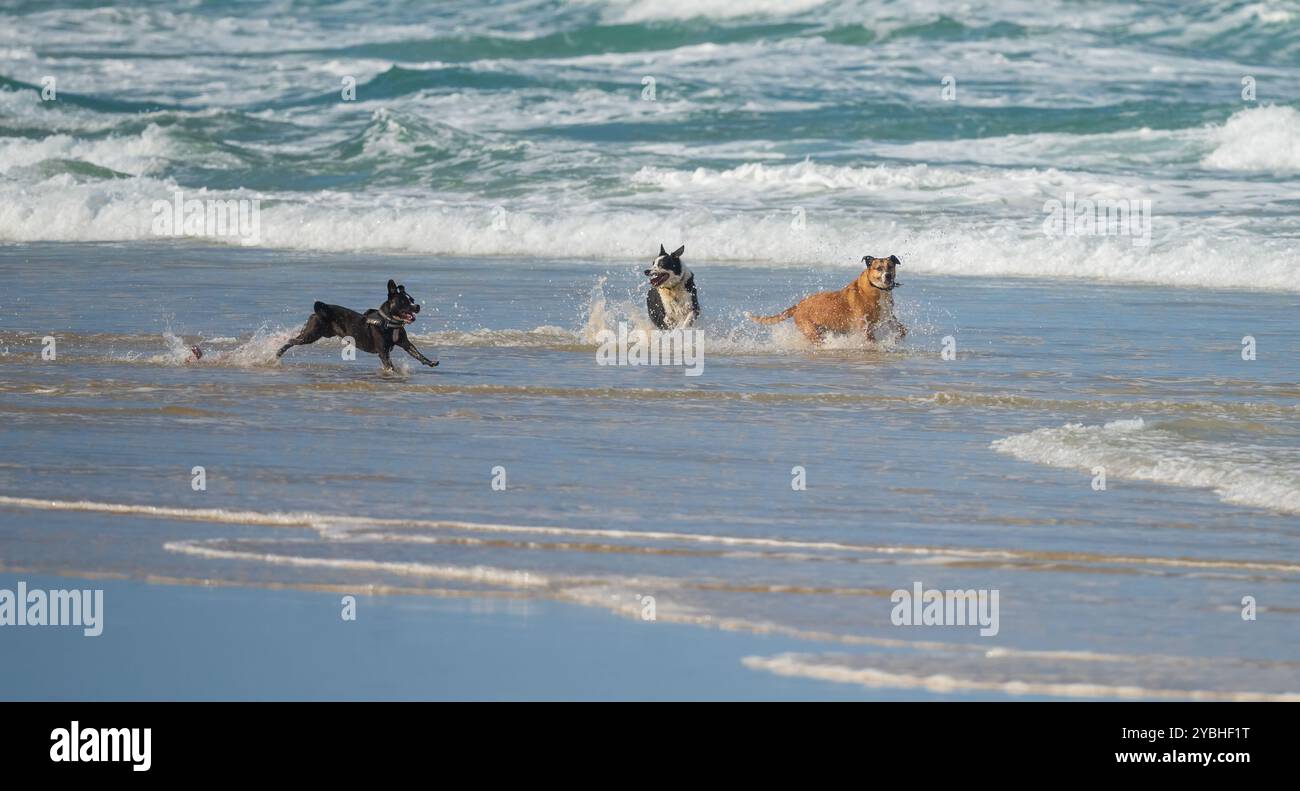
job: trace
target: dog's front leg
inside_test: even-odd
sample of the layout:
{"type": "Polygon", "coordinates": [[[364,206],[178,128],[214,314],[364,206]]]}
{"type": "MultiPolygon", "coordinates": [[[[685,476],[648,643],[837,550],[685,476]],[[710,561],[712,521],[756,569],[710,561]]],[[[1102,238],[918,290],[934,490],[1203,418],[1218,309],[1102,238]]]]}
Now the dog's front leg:
{"type": "Polygon", "coordinates": [[[902,340],[906,335],[906,328],[895,318],[891,317],[881,322],[872,322],[867,324],[867,337],[872,343],[887,339],[891,335],[895,336],[894,340],[902,340]]]}
{"type": "Polygon", "coordinates": [[[397,344],[426,366],[435,367],[439,364],[437,360],[431,360],[423,355],[408,338],[404,337],[397,344]]]}
{"type": "Polygon", "coordinates": [[[893,336],[893,340],[901,340],[906,337],[906,329],[900,320],[891,313],[874,326],[872,334],[873,340],[877,340],[881,334],[886,337],[893,336]]]}

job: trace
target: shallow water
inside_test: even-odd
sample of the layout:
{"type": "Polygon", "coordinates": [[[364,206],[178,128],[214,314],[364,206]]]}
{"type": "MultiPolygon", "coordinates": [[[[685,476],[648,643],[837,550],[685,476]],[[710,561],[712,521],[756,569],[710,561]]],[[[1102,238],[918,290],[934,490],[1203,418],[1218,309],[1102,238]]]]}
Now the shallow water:
{"type": "Polygon", "coordinates": [[[851,338],[814,352],[788,327],[756,327],[742,313],[780,310],[810,288],[842,286],[843,273],[693,262],[705,304],[703,369],[598,366],[592,330],[644,319],[639,269],[587,261],[304,254],[199,246],[26,244],[0,249],[6,287],[0,306],[0,560],[11,569],[412,590],[502,590],[638,614],[653,595],[658,618],[840,641],[846,653],[751,658],[750,668],[902,688],[1082,696],[1273,696],[1300,692],[1300,663],[1295,656],[1300,478],[1295,294],[1197,290],[907,274],[896,297],[909,337],[878,347],[851,338]],[[377,304],[391,275],[425,304],[412,338],[442,366],[427,370],[397,351],[398,375],[383,376],[373,355],[345,362],[337,340],[294,349],[278,364],[273,353],[320,299],[361,309],[377,304]],[[999,590],[1001,631],[993,638],[964,627],[908,628],[890,624],[892,590],[926,588],[999,590]],[[1240,617],[1245,595],[1258,600],[1258,621],[1240,617]],[[1242,360],[1242,336],[1256,338],[1257,360],[1242,360]],[[56,337],[56,360],[41,359],[42,337],[56,337]],[[206,491],[191,488],[194,466],[205,467],[206,491]],[[793,467],[805,468],[807,490],[792,489],[793,467]],[[1093,490],[1094,466],[1107,469],[1106,489],[1093,490]],[[956,360],[941,358],[945,335],[956,341],[956,360]],[[494,467],[504,467],[506,490],[493,490],[494,467]],[[204,347],[203,361],[187,361],[190,343],[204,347]]]}

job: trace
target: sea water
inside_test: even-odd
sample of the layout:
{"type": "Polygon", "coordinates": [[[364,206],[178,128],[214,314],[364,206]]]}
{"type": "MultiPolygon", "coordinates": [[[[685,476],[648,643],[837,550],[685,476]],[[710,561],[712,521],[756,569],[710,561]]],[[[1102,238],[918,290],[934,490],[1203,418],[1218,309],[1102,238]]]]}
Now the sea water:
{"type": "Polygon", "coordinates": [[[293,19],[225,2],[90,10],[34,2],[9,9],[0,37],[0,559],[6,568],[174,580],[552,598],[655,619],[837,641],[844,651],[752,656],[743,668],[903,689],[1112,697],[1276,697],[1300,693],[1295,582],[1300,575],[1300,358],[1297,188],[1300,184],[1300,12],[1292,4],[970,4],[958,15],[941,4],[529,2],[301,7],[293,19]],[[683,245],[703,302],[701,375],[676,366],[601,366],[600,332],[646,328],[643,270],[661,245],[683,245]],[[815,350],[788,324],[762,328],[746,319],[851,281],[864,254],[902,259],[895,300],[906,338],[839,338],[815,350]],[[392,276],[425,305],[410,334],[436,370],[394,352],[395,375],[334,339],[273,356],[320,300],[362,309],[378,306],[392,276]],[[997,592],[999,628],[895,625],[891,596],[912,589],[997,592]],[[159,234],[159,207],[181,201],[257,201],[257,235],[159,234]],[[1053,207],[1070,202],[1077,222],[1054,226],[1053,207]]]}

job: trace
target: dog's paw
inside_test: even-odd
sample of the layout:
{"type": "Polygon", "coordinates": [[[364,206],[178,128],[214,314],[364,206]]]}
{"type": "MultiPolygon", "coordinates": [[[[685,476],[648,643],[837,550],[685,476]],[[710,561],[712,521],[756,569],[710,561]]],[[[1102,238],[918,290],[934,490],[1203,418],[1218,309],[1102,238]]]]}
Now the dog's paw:
{"type": "Polygon", "coordinates": [[[431,360],[425,363],[429,367],[435,367],[439,365],[439,361],[435,360],[431,360]]]}

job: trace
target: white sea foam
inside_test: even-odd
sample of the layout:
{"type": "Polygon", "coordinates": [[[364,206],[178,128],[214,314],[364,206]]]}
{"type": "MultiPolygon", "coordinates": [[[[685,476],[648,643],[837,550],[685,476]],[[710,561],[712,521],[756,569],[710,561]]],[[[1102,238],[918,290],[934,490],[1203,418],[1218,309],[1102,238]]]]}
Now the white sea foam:
{"type": "MultiPolygon", "coordinates": [[[[394,531],[413,529],[542,536],[572,536],[626,541],[669,542],[780,550],[801,550],[873,554],[902,559],[945,557],[959,561],[986,560],[1058,563],[1058,553],[1042,554],[1025,550],[993,548],[880,545],[665,531],[576,528],[559,526],[521,525],[429,519],[403,519],[306,512],[265,512],[222,509],[201,509],[156,505],[46,499],[0,495],[0,506],[38,510],[89,512],[206,522],[310,528],[329,538],[343,538],[361,531],[373,532],[376,527],[394,531]]],[[[1278,561],[1230,560],[1095,554],[1079,552],[1072,554],[1074,562],[1194,569],[1227,569],[1300,573],[1300,564],[1278,561]]],[[[392,532],[387,539],[400,540],[401,532],[392,532]]]]}
{"type": "Polygon", "coordinates": [[[700,168],[690,171],[679,171],[645,166],[632,177],[633,182],[669,189],[696,187],[719,189],[749,188],[753,189],[830,190],[876,190],[884,188],[925,189],[938,189],[969,184],[975,180],[975,176],[950,169],[932,168],[924,164],[901,166],[878,165],[869,167],[833,166],[806,161],[790,165],[747,163],[725,171],[700,168]]]}
{"type": "Polygon", "coordinates": [[[968,666],[965,674],[960,670],[929,674],[871,667],[863,664],[870,659],[849,660],[841,657],[787,653],[771,657],[749,656],[742,660],[747,667],[784,676],[799,677],[862,685],[867,687],[918,690],[936,693],[992,692],[1010,695],[1033,695],[1074,698],[1104,698],[1221,701],[1300,701],[1300,694],[1287,692],[1225,691],[1198,689],[1163,688],[1103,681],[1081,681],[1077,682],[1030,679],[981,677],[987,668],[968,666]]]}
{"type": "Polygon", "coordinates": [[[205,343],[191,344],[170,331],[164,332],[163,339],[167,350],[147,358],[149,362],[167,365],[190,365],[221,366],[242,368],[272,365],[277,362],[276,351],[295,331],[264,326],[257,329],[252,336],[242,342],[232,338],[211,339],[205,343]],[[202,357],[196,359],[190,347],[197,344],[203,353],[202,357]],[[213,349],[209,344],[227,345],[232,342],[238,343],[233,348],[213,349]]]}
{"type": "Polygon", "coordinates": [[[15,137],[0,137],[0,174],[9,174],[17,168],[29,167],[47,160],[75,160],[127,175],[143,175],[161,169],[165,159],[176,154],[176,148],[164,130],[155,125],[150,125],[138,135],[87,140],[64,134],[57,134],[38,139],[15,137]]]}
{"type": "Polygon", "coordinates": [[[1071,423],[1058,428],[1045,428],[997,440],[991,444],[994,449],[1023,460],[1056,467],[1087,470],[1102,466],[1109,478],[1129,478],[1179,486],[1213,489],[1224,502],[1290,513],[1300,513],[1300,455],[1293,450],[1213,442],[1186,437],[1138,418],[1090,426],[1071,423]]]}
{"type": "MultiPolygon", "coordinates": [[[[1300,250],[1286,240],[1188,234],[1141,249],[1122,238],[1046,237],[1038,229],[1042,217],[1034,217],[1030,228],[974,222],[918,223],[910,227],[895,220],[848,214],[809,214],[804,230],[792,230],[789,209],[731,212],[590,209],[585,212],[510,212],[507,232],[493,227],[493,206],[372,207],[314,201],[310,203],[263,203],[261,213],[262,243],[265,247],[304,250],[413,252],[429,254],[531,258],[563,238],[569,257],[639,261],[646,256],[646,240],[673,238],[687,243],[692,261],[759,263],[852,270],[864,254],[897,253],[908,271],[941,275],[1002,276],[1077,279],[1190,287],[1243,287],[1259,290],[1300,291],[1300,250]]],[[[0,241],[38,241],[153,240],[151,203],[169,197],[175,185],[142,178],[83,184],[63,177],[34,185],[0,184],[0,241]]],[[[205,197],[257,198],[255,193],[233,192],[205,197]]]]}
{"type": "MultiPolygon", "coordinates": [[[[1288,241],[1288,216],[1276,213],[1276,186],[1221,173],[1290,172],[1300,169],[1300,111],[1271,106],[1241,110],[1224,124],[1169,131],[1134,130],[1092,135],[1043,134],[898,144],[872,143],[867,148],[910,161],[855,165],[815,161],[741,161],[730,167],[687,168],[644,165],[618,176],[637,199],[558,201],[549,187],[498,204],[458,193],[413,193],[375,189],[356,193],[187,190],[187,197],[261,199],[262,244],[273,249],[413,252],[427,254],[532,258],[562,237],[570,257],[614,260],[643,259],[647,239],[680,238],[695,261],[769,262],[798,267],[852,268],[866,252],[900,254],[908,271],[955,275],[1093,279],[1107,282],[1300,291],[1300,251],[1288,241]],[[1063,198],[1067,190],[1082,196],[1153,198],[1154,238],[1149,249],[1112,237],[1046,237],[1042,231],[1044,197],[1063,198]],[[1204,162],[1197,180],[1151,181],[1121,174],[1066,171],[1040,165],[1057,154],[1089,165],[1113,162],[1117,149],[1155,163],[1204,162]],[[1248,214],[1251,206],[1275,216],[1263,237],[1237,216],[1205,216],[1196,209],[1204,191],[1248,214]],[[801,208],[803,228],[794,228],[792,210],[801,208]]],[[[244,167],[225,147],[202,147],[172,128],[150,123],[138,132],[81,138],[72,133],[0,138],[0,205],[0,241],[154,240],[152,204],[172,198],[178,185],[163,175],[173,163],[199,157],[206,168],[244,167]],[[109,170],[98,176],[67,172],[68,162],[109,170]]],[[[498,142],[375,106],[360,142],[364,157],[399,166],[419,148],[471,141],[479,153],[500,149],[498,142]]],[[[0,106],[22,108],[24,120],[54,113],[72,119],[96,115],[76,108],[43,110],[32,92],[0,91],[0,106]]],[[[609,103],[635,113],[669,111],[683,102],[643,102],[610,93],[609,103]]],[[[512,115],[535,124],[536,102],[525,102],[512,115]]],[[[553,159],[590,158],[589,150],[560,148],[553,159]]],[[[591,107],[593,101],[559,103],[567,114],[591,107]]],[[[744,141],[723,159],[760,147],[760,141],[744,141]]],[[[595,121],[617,118],[602,111],[595,121]]]]}
{"type": "Polygon", "coordinates": [[[1203,161],[1204,166],[1220,170],[1290,173],[1300,172],[1300,112],[1289,106],[1266,106],[1242,110],[1234,114],[1225,124],[1210,131],[1210,138],[1217,146],[1203,161]]]}
{"type": "Polygon", "coordinates": [[[211,542],[191,541],[176,541],[163,544],[167,551],[208,558],[246,560],[278,565],[358,571],[374,571],[407,576],[428,577],[446,580],[524,588],[543,588],[560,582],[547,576],[532,572],[479,565],[470,567],[411,562],[298,556],[286,553],[256,552],[229,549],[213,546],[211,542]]]}
{"type": "MultiPolygon", "coordinates": [[[[863,332],[829,336],[816,347],[790,321],[774,325],[760,325],[742,314],[704,317],[694,326],[701,331],[700,342],[705,354],[769,354],[775,352],[819,352],[845,350],[895,352],[899,340],[897,336],[885,334],[873,340],[863,332]]],[[[605,296],[602,277],[593,293],[584,325],[578,333],[570,335],[574,342],[593,347],[601,343],[600,334],[604,332],[618,332],[618,324],[623,323],[632,331],[650,332],[655,329],[647,316],[642,300],[610,300],[605,296]]],[[[555,337],[541,334],[542,327],[529,336],[536,339],[555,337]]],[[[778,312],[789,305],[778,304],[770,306],[770,312],[778,312]]],[[[510,341],[509,335],[502,337],[500,333],[491,333],[490,337],[510,341]]],[[[789,297],[786,302],[794,302],[796,297],[789,297]]],[[[911,322],[913,329],[917,329],[916,322],[911,322]]]]}
{"type": "MultiPolygon", "coordinates": [[[[615,20],[626,23],[659,20],[686,19],[698,17],[725,19],[748,16],[779,14],[784,15],[803,12],[826,4],[829,0],[607,0],[608,16],[615,20]]],[[[585,0],[582,4],[589,5],[591,0],[585,0]]]]}

